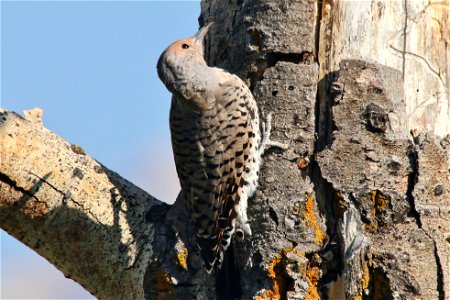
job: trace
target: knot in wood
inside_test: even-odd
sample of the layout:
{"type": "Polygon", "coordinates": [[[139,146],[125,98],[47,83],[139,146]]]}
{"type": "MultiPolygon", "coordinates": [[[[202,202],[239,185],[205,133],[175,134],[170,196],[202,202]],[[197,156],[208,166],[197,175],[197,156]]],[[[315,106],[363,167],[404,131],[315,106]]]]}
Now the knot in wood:
{"type": "Polygon", "coordinates": [[[385,132],[388,126],[389,119],[383,108],[373,103],[369,103],[367,106],[363,116],[364,119],[368,130],[372,132],[385,132]]]}

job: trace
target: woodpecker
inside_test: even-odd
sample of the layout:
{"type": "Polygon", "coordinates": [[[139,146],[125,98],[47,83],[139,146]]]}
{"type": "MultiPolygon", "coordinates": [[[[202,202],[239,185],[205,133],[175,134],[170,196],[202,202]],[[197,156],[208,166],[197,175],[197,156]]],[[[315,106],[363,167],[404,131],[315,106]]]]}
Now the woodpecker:
{"type": "Polygon", "coordinates": [[[223,254],[229,245],[234,234],[242,238],[246,235],[252,236],[247,215],[248,198],[252,196],[257,187],[262,154],[270,134],[270,115],[267,121],[267,128],[263,128],[263,139],[261,134],[257,103],[248,87],[240,78],[220,68],[207,66],[204,56],[204,41],[211,24],[200,29],[193,37],[175,41],[164,50],[157,63],[158,76],[172,94],[170,114],[170,126],[172,145],[176,167],[187,209],[195,228],[202,258],[205,262],[208,273],[216,267],[220,267],[223,260],[223,254]]]}

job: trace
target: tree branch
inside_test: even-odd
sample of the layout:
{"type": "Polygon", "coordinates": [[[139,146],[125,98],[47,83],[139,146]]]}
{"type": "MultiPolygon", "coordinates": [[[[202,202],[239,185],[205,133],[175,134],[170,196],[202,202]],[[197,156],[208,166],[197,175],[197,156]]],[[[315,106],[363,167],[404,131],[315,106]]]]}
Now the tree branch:
{"type": "Polygon", "coordinates": [[[222,67],[246,80],[258,102],[262,115],[275,110],[272,139],[291,145],[287,151],[271,150],[265,155],[260,177],[260,187],[253,199],[249,199],[249,214],[253,235],[250,240],[232,242],[236,265],[224,282],[206,274],[196,248],[194,235],[183,203],[179,198],[173,206],[163,204],[86,155],[82,149],[63,140],[44,128],[28,113],[28,121],[11,112],[1,113],[0,226],[34,249],[96,296],[103,299],[184,298],[212,299],[221,296],[268,299],[300,298],[304,299],[377,298],[389,299],[416,298],[444,299],[449,294],[450,262],[449,234],[450,183],[448,169],[450,154],[449,136],[440,140],[431,134],[408,134],[411,128],[444,136],[448,133],[448,63],[446,59],[447,44],[434,42],[441,39],[437,27],[427,26],[427,17],[438,14],[440,20],[446,20],[447,13],[422,6],[429,1],[421,1],[414,16],[414,5],[403,12],[402,2],[369,2],[356,5],[352,2],[278,1],[202,1],[201,23],[215,22],[221,26],[212,27],[206,51],[210,65],[222,67]],[[403,82],[401,71],[403,60],[392,48],[405,40],[404,22],[398,21],[405,17],[414,17],[408,26],[419,33],[407,37],[407,46],[422,45],[414,53],[439,69],[443,79],[436,81],[435,73],[422,79],[430,70],[418,68],[420,62],[405,55],[405,77],[403,82]],[[377,61],[393,68],[363,61],[377,61]],[[364,30],[353,26],[369,23],[364,30]],[[363,60],[342,60],[349,57],[363,60]]]}
{"type": "Polygon", "coordinates": [[[179,236],[185,236],[189,224],[183,204],[178,202],[172,207],[157,200],[90,157],[78,146],[69,143],[43,127],[36,119],[25,119],[15,113],[4,111],[0,114],[1,163],[0,178],[0,227],[46,258],[66,275],[79,283],[95,296],[102,299],[136,299],[151,298],[169,294],[177,295],[186,292],[183,288],[175,289],[175,285],[182,286],[184,281],[188,281],[190,292],[205,296],[212,292],[214,285],[201,267],[201,261],[193,255],[189,257],[186,246],[174,233],[179,230],[179,236]],[[165,218],[170,208],[176,220],[165,218]],[[208,282],[210,289],[199,286],[197,292],[194,286],[204,284],[208,282]],[[189,267],[198,271],[186,272],[188,258],[190,260],[189,267]]]}

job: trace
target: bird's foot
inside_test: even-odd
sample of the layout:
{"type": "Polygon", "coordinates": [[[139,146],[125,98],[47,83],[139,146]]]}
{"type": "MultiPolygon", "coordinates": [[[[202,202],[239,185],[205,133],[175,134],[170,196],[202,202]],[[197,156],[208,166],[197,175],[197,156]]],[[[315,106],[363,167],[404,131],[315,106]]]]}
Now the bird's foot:
{"type": "Polygon", "coordinates": [[[283,150],[287,150],[289,147],[289,145],[280,142],[274,141],[270,139],[271,129],[271,125],[273,112],[270,112],[266,117],[266,121],[261,123],[262,127],[262,140],[260,149],[260,153],[263,154],[265,150],[271,147],[275,147],[279,148],[283,150]]]}

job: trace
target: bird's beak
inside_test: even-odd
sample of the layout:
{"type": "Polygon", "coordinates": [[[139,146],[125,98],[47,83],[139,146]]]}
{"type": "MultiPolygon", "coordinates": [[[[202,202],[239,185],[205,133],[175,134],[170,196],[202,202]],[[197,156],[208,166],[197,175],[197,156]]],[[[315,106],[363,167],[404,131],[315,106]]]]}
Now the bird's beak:
{"type": "Polygon", "coordinates": [[[201,45],[202,45],[205,37],[210,27],[213,23],[214,22],[212,22],[207,25],[201,28],[194,36],[194,40],[196,44],[201,45]]]}

